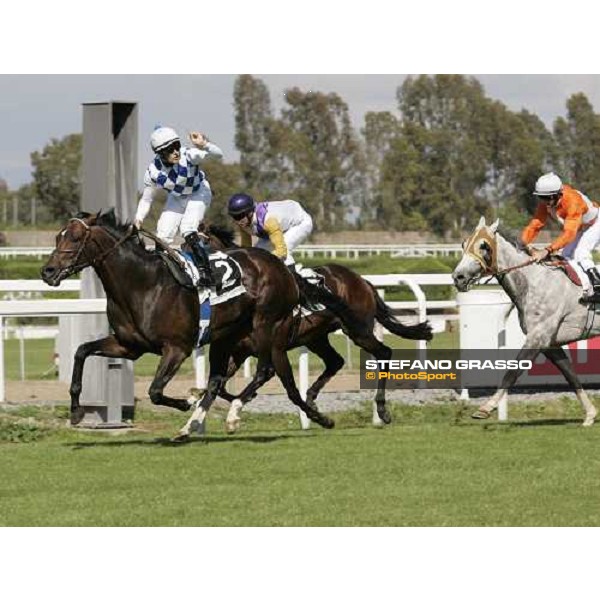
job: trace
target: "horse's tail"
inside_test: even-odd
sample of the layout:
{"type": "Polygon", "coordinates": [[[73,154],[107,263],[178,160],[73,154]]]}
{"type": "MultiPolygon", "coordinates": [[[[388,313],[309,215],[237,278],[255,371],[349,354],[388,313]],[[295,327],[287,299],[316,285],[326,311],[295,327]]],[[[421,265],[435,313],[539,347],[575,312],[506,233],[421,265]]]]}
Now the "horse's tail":
{"type": "Polygon", "coordinates": [[[429,320],[415,325],[406,325],[402,323],[393,315],[392,310],[381,298],[371,283],[367,282],[371,288],[376,302],[376,313],[375,317],[377,321],[392,333],[406,339],[423,340],[431,340],[433,336],[432,329],[429,320]]]}

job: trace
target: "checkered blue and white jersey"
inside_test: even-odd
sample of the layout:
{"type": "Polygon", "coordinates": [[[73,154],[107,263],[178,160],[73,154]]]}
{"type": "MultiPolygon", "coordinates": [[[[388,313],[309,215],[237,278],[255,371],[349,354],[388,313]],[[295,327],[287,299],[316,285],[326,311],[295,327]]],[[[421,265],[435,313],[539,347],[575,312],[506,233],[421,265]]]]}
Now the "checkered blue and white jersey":
{"type": "Polygon", "coordinates": [[[185,202],[203,187],[210,192],[207,181],[203,183],[205,176],[199,165],[205,160],[213,158],[217,159],[222,158],[223,154],[220,148],[215,144],[209,141],[203,149],[182,147],[180,161],[175,165],[165,165],[157,155],[145,172],[144,179],[144,189],[138,205],[135,220],[141,222],[145,219],[149,212],[155,196],[154,192],[158,189],[163,189],[169,193],[179,197],[185,202]]]}
{"type": "Polygon", "coordinates": [[[153,185],[160,187],[177,196],[188,196],[198,191],[205,176],[204,172],[200,170],[199,165],[195,163],[192,149],[188,148],[182,148],[181,157],[178,163],[174,165],[165,165],[157,155],[154,160],[149,166],[145,173],[144,182],[145,185],[153,185]]]}

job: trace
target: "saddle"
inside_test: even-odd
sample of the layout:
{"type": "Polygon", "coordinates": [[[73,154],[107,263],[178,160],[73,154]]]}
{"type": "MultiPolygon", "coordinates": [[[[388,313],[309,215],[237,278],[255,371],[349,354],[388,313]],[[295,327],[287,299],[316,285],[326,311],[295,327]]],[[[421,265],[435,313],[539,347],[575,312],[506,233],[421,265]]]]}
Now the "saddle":
{"type": "Polygon", "coordinates": [[[242,271],[236,260],[221,252],[216,252],[209,254],[209,259],[216,284],[214,289],[210,288],[198,288],[197,283],[199,275],[191,255],[183,251],[173,251],[168,254],[158,251],[158,254],[165,263],[177,282],[184,287],[198,293],[200,306],[199,323],[199,333],[196,347],[201,347],[210,342],[210,325],[212,306],[226,302],[246,292],[245,288],[242,282],[242,271]]]}
{"type": "Polygon", "coordinates": [[[559,255],[552,255],[551,260],[543,262],[549,266],[560,270],[576,285],[582,288],[582,283],[579,276],[575,270],[571,265],[566,259],[559,255]]]}

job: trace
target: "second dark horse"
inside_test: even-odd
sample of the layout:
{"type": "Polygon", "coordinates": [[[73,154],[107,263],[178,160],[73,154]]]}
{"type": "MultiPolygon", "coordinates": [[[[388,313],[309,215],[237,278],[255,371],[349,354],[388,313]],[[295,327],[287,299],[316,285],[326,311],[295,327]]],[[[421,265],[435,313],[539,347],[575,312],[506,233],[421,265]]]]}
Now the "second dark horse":
{"type": "MultiPolygon", "coordinates": [[[[352,329],[347,328],[348,320],[341,320],[338,315],[330,310],[316,312],[300,321],[287,349],[304,346],[321,358],[325,366],[324,371],[308,389],[306,399],[308,405],[316,409],[316,398],[324,386],[344,366],[344,360],[329,341],[329,334],[341,328],[355,344],[378,359],[387,360],[391,358],[392,350],[376,338],[373,332],[376,321],[384,326],[388,331],[403,338],[417,340],[432,340],[432,329],[428,322],[406,325],[397,320],[371,284],[355,272],[341,265],[329,264],[315,269],[323,278],[327,287],[346,304],[352,315],[352,329]]],[[[228,393],[225,388],[226,381],[231,378],[249,356],[259,356],[257,341],[252,334],[240,339],[232,351],[226,377],[219,392],[220,396],[232,403],[226,426],[231,433],[239,427],[239,410],[255,396],[257,390],[276,374],[274,366],[260,361],[254,378],[241,394],[235,396],[228,393]]],[[[231,231],[210,225],[200,230],[214,249],[225,249],[235,247],[231,231]]],[[[392,421],[386,406],[385,391],[385,379],[380,379],[375,399],[378,416],[386,425],[392,421]]]]}

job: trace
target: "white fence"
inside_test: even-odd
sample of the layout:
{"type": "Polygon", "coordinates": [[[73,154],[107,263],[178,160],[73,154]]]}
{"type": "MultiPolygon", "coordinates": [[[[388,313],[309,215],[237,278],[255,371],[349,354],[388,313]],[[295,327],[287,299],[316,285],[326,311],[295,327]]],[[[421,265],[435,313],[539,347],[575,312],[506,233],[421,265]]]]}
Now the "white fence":
{"type": "MultiPolygon", "coordinates": [[[[462,252],[461,244],[422,244],[307,244],[301,245],[294,250],[294,254],[301,257],[308,257],[321,256],[331,258],[343,257],[356,258],[360,256],[383,255],[389,255],[393,257],[459,256],[462,252]]],[[[0,259],[9,259],[19,257],[34,257],[39,259],[49,255],[54,247],[14,247],[0,247],[0,259]]]]}
{"type": "MultiPolygon", "coordinates": [[[[5,317],[24,316],[52,316],[103,313],[106,311],[106,299],[25,299],[23,300],[0,300],[0,402],[5,401],[4,346],[4,321],[5,317]]],[[[416,310],[420,322],[426,319],[428,309],[456,308],[456,301],[427,301],[421,285],[451,285],[452,281],[450,274],[391,274],[364,276],[377,288],[407,285],[415,294],[415,301],[395,302],[388,303],[394,308],[402,308],[416,310]]],[[[53,288],[38,280],[0,280],[0,293],[76,291],[80,289],[80,280],[65,280],[59,288],[53,288]]],[[[204,387],[206,382],[206,363],[204,350],[200,349],[194,356],[196,375],[196,384],[200,387],[204,387]]],[[[305,392],[308,386],[308,356],[305,349],[300,356],[300,390],[305,392]]],[[[420,348],[425,348],[425,341],[419,341],[420,348]]],[[[249,375],[250,371],[248,367],[244,374],[249,375]]]]}

